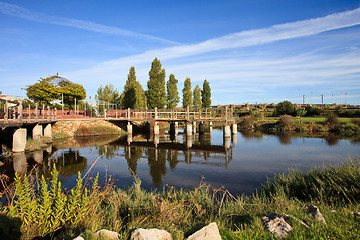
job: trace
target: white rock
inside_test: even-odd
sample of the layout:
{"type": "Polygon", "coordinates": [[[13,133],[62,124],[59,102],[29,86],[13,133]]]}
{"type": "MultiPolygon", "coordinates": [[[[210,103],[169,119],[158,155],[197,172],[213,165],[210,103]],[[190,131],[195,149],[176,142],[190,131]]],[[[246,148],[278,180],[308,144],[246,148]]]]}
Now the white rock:
{"type": "Polygon", "coordinates": [[[98,231],[94,234],[94,236],[106,239],[120,239],[120,234],[116,232],[107,230],[106,229],[102,229],[98,231]]]}
{"type": "Polygon", "coordinates": [[[72,240],[85,240],[81,235],[77,237],[72,240]]]}
{"type": "Polygon", "coordinates": [[[219,233],[219,231],[216,223],[214,222],[213,222],[199,230],[187,238],[187,240],[220,240],[222,239],[219,233]]]}
{"type": "Polygon", "coordinates": [[[289,232],[290,232],[293,230],[291,226],[284,220],[283,215],[275,213],[272,213],[265,216],[261,219],[264,226],[267,229],[276,237],[285,238],[289,232]]]}
{"type": "Polygon", "coordinates": [[[164,230],[154,229],[148,229],[138,228],[131,233],[131,237],[130,240],[172,240],[172,238],[171,234],[164,230]]]}
{"type": "Polygon", "coordinates": [[[313,205],[310,205],[308,208],[308,213],[311,214],[312,217],[318,221],[322,222],[322,223],[326,224],[326,222],[323,216],[317,207],[313,205]]]}

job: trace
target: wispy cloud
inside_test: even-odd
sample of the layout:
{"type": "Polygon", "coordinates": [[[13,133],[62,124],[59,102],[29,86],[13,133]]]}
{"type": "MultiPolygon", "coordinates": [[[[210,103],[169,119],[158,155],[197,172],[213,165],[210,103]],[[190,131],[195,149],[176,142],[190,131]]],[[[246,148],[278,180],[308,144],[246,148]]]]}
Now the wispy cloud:
{"type": "Polygon", "coordinates": [[[109,34],[130,37],[140,38],[158,41],[169,44],[177,44],[179,43],[162,38],[145,34],[138,33],[115,27],[100,24],[89,21],[85,21],[76,19],[66,18],[55,16],[53,16],[41,13],[35,12],[19,6],[2,2],[0,2],[0,12],[3,14],[33,21],[46,23],[65,26],[72,27],[89,31],[109,34]]]}
{"type": "Polygon", "coordinates": [[[198,55],[210,52],[260,45],[282,40],[286,40],[310,36],[332,30],[340,29],[348,27],[355,26],[360,24],[360,8],[356,8],[358,9],[333,14],[323,17],[282,24],[272,26],[268,28],[253,30],[239,32],[212,39],[196,44],[177,46],[154,50],[147,51],[141,54],[121,58],[101,63],[93,68],[85,70],[87,72],[101,72],[115,70],[121,65],[134,65],[142,63],[150,63],[154,57],[157,57],[163,61],[173,59],[198,55]]]}

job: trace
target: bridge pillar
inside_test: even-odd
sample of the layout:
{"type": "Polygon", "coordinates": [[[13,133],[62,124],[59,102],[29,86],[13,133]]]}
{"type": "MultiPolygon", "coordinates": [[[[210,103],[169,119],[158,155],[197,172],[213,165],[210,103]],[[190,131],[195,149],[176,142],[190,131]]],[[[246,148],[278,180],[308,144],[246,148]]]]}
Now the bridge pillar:
{"type": "Polygon", "coordinates": [[[156,121],[155,124],[153,128],[153,134],[155,135],[159,135],[159,124],[158,126],[156,121]]]}
{"type": "Polygon", "coordinates": [[[193,122],[193,133],[196,134],[197,130],[196,126],[196,122],[193,122]]]}
{"type": "Polygon", "coordinates": [[[187,135],[186,138],[186,145],[187,149],[191,148],[192,146],[193,140],[193,136],[191,135],[187,135]]]}
{"type": "Polygon", "coordinates": [[[52,135],[52,129],[51,131],[52,127],[51,124],[47,124],[46,126],[45,124],[44,131],[44,136],[47,137],[51,137],[52,135]]]}
{"type": "Polygon", "coordinates": [[[154,142],[155,148],[157,148],[159,143],[159,134],[155,134],[154,137],[154,142]]]}
{"type": "Polygon", "coordinates": [[[232,141],[234,147],[237,143],[237,134],[233,134],[232,137],[232,141]]]}
{"type": "Polygon", "coordinates": [[[170,125],[170,135],[177,135],[178,133],[178,122],[171,122],[170,125]]]}
{"type": "Polygon", "coordinates": [[[131,130],[133,130],[132,127],[131,123],[129,122],[128,121],[127,128],[127,132],[128,134],[132,134],[133,131],[131,130]]]}
{"type": "Polygon", "coordinates": [[[27,160],[26,156],[24,152],[13,153],[13,163],[14,171],[18,173],[27,173],[27,160]]]}
{"type": "Polygon", "coordinates": [[[191,136],[192,134],[192,124],[188,123],[186,123],[185,130],[187,136],[191,136]]]}
{"type": "Polygon", "coordinates": [[[199,124],[199,134],[204,134],[205,130],[204,124],[205,123],[201,122],[199,124]]]}
{"type": "Polygon", "coordinates": [[[24,128],[19,128],[21,129],[16,129],[14,133],[13,132],[12,148],[12,152],[23,152],[25,151],[26,143],[27,130],[24,128]]]}
{"type": "Polygon", "coordinates": [[[36,139],[40,138],[43,134],[43,129],[42,125],[37,124],[32,130],[32,138],[34,139],[36,139]]]}
{"type": "Polygon", "coordinates": [[[237,124],[235,123],[233,123],[231,128],[232,132],[232,134],[237,134],[237,124]]]}
{"type": "Polygon", "coordinates": [[[223,137],[226,138],[230,138],[231,134],[230,133],[230,125],[227,125],[227,124],[223,126],[223,137]]]}
{"type": "Polygon", "coordinates": [[[209,123],[209,132],[211,133],[213,128],[212,125],[213,125],[211,121],[209,123]]]}
{"type": "Polygon", "coordinates": [[[128,133],[127,136],[127,144],[130,145],[133,140],[132,135],[132,133],[128,133]]]}

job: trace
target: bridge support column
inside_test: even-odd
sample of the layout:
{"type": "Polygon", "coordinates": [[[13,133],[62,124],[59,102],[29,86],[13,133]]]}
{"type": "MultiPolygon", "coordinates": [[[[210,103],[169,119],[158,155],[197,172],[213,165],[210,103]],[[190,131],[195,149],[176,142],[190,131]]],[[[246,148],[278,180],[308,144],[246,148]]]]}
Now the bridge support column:
{"type": "Polygon", "coordinates": [[[227,125],[227,124],[223,126],[223,137],[226,138],[230,138],[231,134],[230,133],[230,125],[227,125]]]}
{"type": "Polygon", "coordinates": [[[155,134],[154,137],[154,142],[155,148],[157,148],[159,143],[159,134],[155,134]]]}
{"type": "Polygon", "coordinates": [[[224,137],[223,140],[223,145],[225,149],[230,149],[230,137],[224,137]]]}
{"type": "Polygon", "coordinates": [[[133,140],[132,135],[132,133],[128,133],[127,136],[127,144],[130,145],[133,140]]]}
{"type": "Polygon", "coordinates": [[[205,123],[201,122],[199,124],[199,134],[204,134],[205,130],[204,124],[205,123]]]}
{"type": "Polygon", "coordinates": [[[232,134],[237,134],[237,124],[235,123],[233,123],[231,128],[232,132],[232,134]]]}
{"type": "Polygon", "coordinates": [[[153,134],[155,135],[159,135],[159,124],[158,126],[156,121],[155,124],[153,128],[153,134]]]}
{"type": "Polygon", "coordinates": [[[191,148],[192,146],[193,140],[193,136],[191,135],[187,135],[186,138],[186,145],[187,149],[191,148]]]}
{"type": "Polygon", "coordinates": [[[132,134],[133,131],[131,130],[133,130],[132,127],[131,123],[129,122],[128,121],[127,128],[127,132],[128,134],[132,134]]]}
{"type": "Polygon", "coordinates": [[[209,122],[209,131],[211,134],[213,127],[212,126],[212,122],[209,122]]]}
{"type": "Polygon", "coordinates": [[[47,137],[51,137],[52,135],[52,129],[51,131],[52,127],[51,124],[47,124],[44,128],[44,136],[47,137]]]}
{"type": "Polygon", "coordinates": [[[12,148],[12,152],[24,152],[25,150],[26,142],[27,130],[24,128],[19,128],[21,129],[16,129],[14,133],[13,132],[12,148]]]}
{"type": "Polygon", "coordinates": [[[185,130],[187,136],[191,136],[192,134],[193,129],[192,128],[192,124],[188,123],[186,123],[185,130]]]}
{"type": "Polygon", "coordinates": [[[193,122],[193,133],[196,134],[197,130],[196,126],[196,122],[193,122]]]}
{"type": "Polygon", "coordinates": [[[170,123],[170,135],[177,135],[178,133],[178,122],[174,122],[170,123]]]}
{"type": "Polygon", "coordinates": [[[39,125],[39,124],[35,126],[32,130],[32,137],[33,139],[37,139],[41,137],[43,134],[43,129],[42,125],[39,125]]]}

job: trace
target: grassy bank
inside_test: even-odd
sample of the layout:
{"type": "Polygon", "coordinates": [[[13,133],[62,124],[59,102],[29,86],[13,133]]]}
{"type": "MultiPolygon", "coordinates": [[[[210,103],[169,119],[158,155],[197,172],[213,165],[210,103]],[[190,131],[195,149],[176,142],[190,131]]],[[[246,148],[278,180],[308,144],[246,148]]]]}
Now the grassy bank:
{"type": "Polygon", "coordinates": [[[111,183],[114,179],[106,179],[107,184],[102,188],[97,187],[97,178],[78,179],[78,184],[71,191],[65,192],[58,181],[56,171],[54,171],[50,180],[50,186],[46,186],[45,179],[40,179],[37,186],[35,179],[18,176],[16,180],[16,186],[12,191],[8,191],[8,202],[1,210],[0,228],[4,236],[30,238],[37,236],[56,239],[71,239],[83,232],[86,239],[93,239],[91,234],[102,228],[119,232],[123,239],[128,239],[132,230],[139,227],[164,229],[171,233],[174,239],[182,239],[188,236],[205,224],[214,221],[218,224],[223,239],[273,239],[272,235],[266,231],[261,223],[261,217],[272,212],[285,214],[289,216],[288,222],[294,229],[287,239],[360,239],[360,221],[354,218],[352,212],[360,210],[360,159],[344,163],[337,167],[327,166],[320,169],[314,169],[307,173],[303,173],[294,170],[270,180],[263,188],[251,196],[233,196],[225,188],[215,189],[205,183],[200,183],[199,187],[189,191],[177,190],[170,186],[164,187],[162,191],[154,192],[147,192],[143,190],[139,179],[134,179],[134,185],[128,189],[116,189],[111,183]],[[310,204],[317,205],[326,220],[326,225],[319,223],[306,213],[307,208],[310,204]],[[303,226],[299,220],[306,222],[309,228],[303,226]],[[88,180],[87,188],[83,187],[88,180]],[[38,185],[40,190],[34,190],[38,185]]]}

